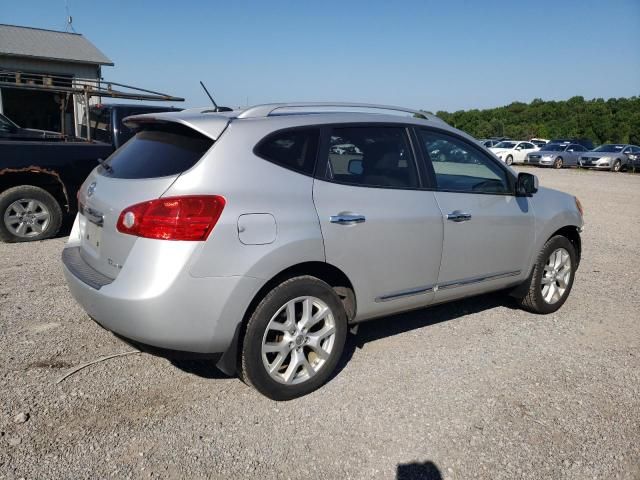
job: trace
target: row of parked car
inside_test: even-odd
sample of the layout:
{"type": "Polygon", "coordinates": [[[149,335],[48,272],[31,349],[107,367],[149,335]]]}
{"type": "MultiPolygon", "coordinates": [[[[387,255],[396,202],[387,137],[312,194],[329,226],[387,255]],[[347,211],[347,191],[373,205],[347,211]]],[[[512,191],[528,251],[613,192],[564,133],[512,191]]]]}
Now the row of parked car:
{"type": "Polygon", "coordinates": [[[640,169],[640,146],[625,144],[603,144],[594,149],[591,142],[579,139],[559,139],[547,141],[542,139],[533,139],[529,141],[518,141],[507,139],[500,140],[490,139],[488,140],[480,140],[480,143],[491,150],[497,157],[508,165],[519,163],[550,167],[558,169],[565,167],[575,167],[602,170],[619,171],[640,169]]]}

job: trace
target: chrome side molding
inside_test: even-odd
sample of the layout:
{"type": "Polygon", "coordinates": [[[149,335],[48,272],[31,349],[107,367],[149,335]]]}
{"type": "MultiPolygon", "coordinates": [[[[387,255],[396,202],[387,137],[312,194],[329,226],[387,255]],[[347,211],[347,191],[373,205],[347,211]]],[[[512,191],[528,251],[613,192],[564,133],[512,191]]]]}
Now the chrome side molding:
{"type": "Polygon", "coordinates": [[[375,298],[375,302],[379,303],[421,294],[465,286],[492,280],[511,277],[520,275],[521,271],[515,271],[503,272],[458,280],[444,283],[444,284],[424,286],[381,295],[375,298]]]}
{"type": "Polygon", "coordinates": [[[521,271],[519,270],[517,271],[503,272],[487,275],[462,279],[454,281],[444,283],[437,286],[438,290],[442,290],[464,286],[491,280],[495,280],[520,275],[521,271]]]}
{"type": "Polygon", "coordinates": [[[383,295],[375,298],[375,302],[379,303],[415,295],[417,295],[431,292],[435,290],[435,286],[424,286],[411,289],[396,292],[383,295]]]}

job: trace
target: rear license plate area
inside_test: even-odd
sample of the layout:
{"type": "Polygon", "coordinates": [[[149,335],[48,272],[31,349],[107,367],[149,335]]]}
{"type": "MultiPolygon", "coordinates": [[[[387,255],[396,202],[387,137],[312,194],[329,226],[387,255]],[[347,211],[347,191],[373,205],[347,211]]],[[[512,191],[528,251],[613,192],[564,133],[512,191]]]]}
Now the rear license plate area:
{"type": "Polygon", "coordinates": [[[95,254],[99,254],[102,234],[102,227],[88,220],[85,216],[81,215],[80,227],[82,244],[85,250],[87,250],[95,254]]]}

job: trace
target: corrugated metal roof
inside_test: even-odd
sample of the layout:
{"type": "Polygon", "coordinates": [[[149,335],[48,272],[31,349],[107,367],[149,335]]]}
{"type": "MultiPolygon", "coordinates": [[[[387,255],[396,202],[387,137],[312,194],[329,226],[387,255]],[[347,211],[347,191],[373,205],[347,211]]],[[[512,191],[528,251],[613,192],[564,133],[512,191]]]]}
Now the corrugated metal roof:
{"type": "Polygon", "coordinates": [[[60,60],[64,61],[105,65],[114,65],[112,61],[83,36],[79,34],[10,25],[0,24],[0,55],[8,55],[60,60]]]}

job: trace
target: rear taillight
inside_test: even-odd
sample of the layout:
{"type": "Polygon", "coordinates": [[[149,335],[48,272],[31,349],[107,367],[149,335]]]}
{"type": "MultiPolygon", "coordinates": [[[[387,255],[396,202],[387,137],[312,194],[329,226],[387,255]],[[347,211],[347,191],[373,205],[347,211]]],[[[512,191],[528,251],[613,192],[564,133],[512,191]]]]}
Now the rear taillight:
{"type": "Polygon", "coordinates": [[[220,196],[180,196],[176,197],[161,198],[133,205],[122,211],[117,221],[117,230],[123,233],[146,238],[171,240],[201,241],[206,240],[219,218],[225,206],[225,199],[220,196]]]}

